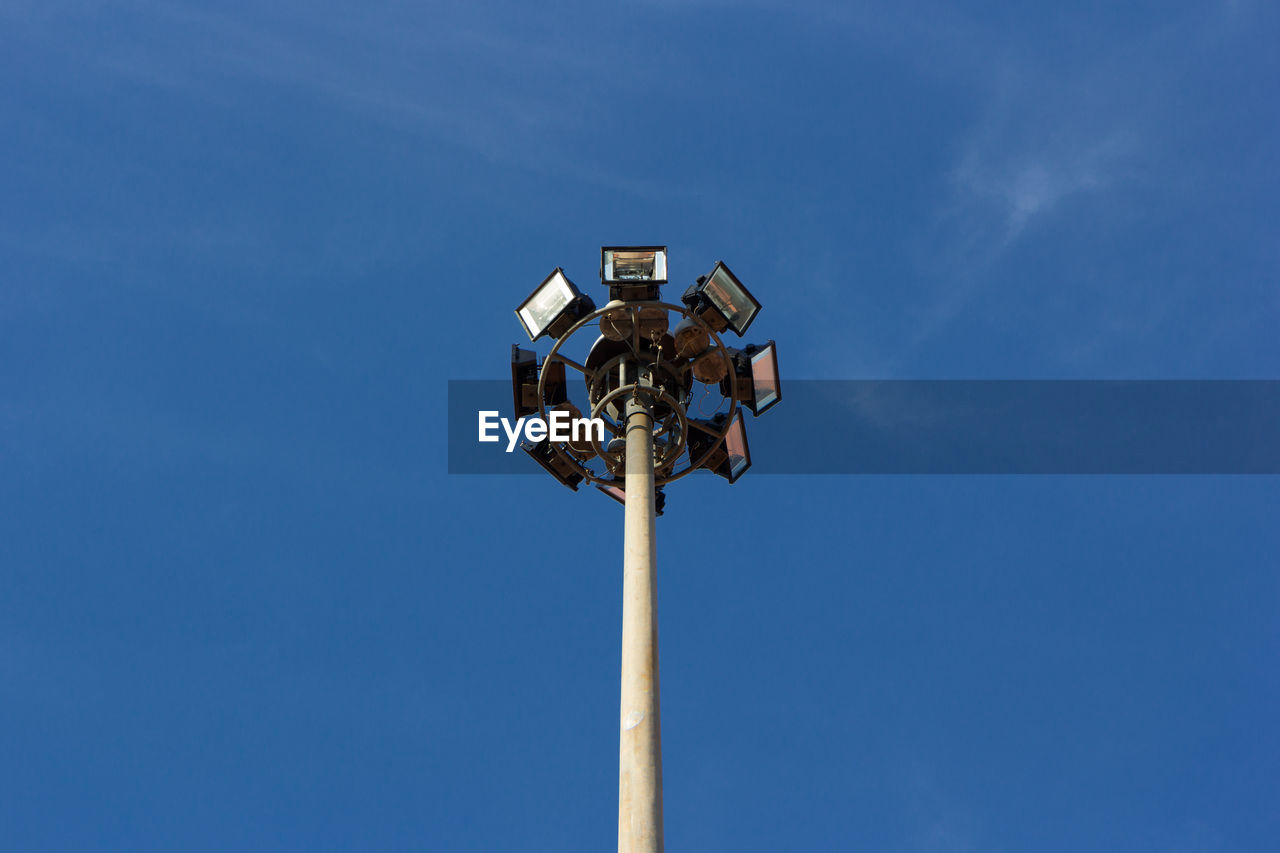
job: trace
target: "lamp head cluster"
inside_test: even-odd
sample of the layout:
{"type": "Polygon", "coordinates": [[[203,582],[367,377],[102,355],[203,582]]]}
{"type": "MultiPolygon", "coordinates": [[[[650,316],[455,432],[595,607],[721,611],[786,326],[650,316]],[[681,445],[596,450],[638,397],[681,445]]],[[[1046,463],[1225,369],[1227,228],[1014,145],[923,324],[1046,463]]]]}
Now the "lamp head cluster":
{"type": "Polygon", "coordinates": [[[575,490],[585,480],[617,500],[624,496],[624,402],[641,395],[652,410],[655,478],[659,486],[696,470],[707,469],[734,483],[751,465],[743,412],[761,415],[781,400],[775,341],[729,348],[720,338],[728,330],[741,337],[753,323],[762,306],[722,260],[685,290],[678,305],[660,301],[660,287],[669,282],[666,246],[606,246],[601,249],[600,280],[609,290],[609,300],[601,309],[557,267],[515,311],[531,342],[548,336],[556,341],[541,362],[535,352],[512,346],[513,403],[518,418],[558,410],[602,419],[613,438],[553,442],[548,437],[523,448],[561,483],[575,490]],[[567,345],[577,332],[591,325],[598,334],[584,357],[571,358],[567,345]],[[576,392],[582,404],[575,403],[565,367],[581,372],[585,384],[576,392]]]}

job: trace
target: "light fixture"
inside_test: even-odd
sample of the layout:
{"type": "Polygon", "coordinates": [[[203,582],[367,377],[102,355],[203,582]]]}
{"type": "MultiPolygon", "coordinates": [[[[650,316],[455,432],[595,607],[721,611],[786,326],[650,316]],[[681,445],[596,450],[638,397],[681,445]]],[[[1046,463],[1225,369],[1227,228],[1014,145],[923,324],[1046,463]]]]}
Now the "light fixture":
{"type": "Polygon", "coordinates": [[[666,258],[667,250],[665,246],[618,246],[601,248],[601,282],[608,285],[629,285],[639,283],[663,284],[667,282],[666,258]]]}
{"type": "Polygon", "coordinates": [[[573,465],[556,452],[549,439],[545,438],[535,444],[522,443],[521,447],[527,453],[540,465],[564,485],[576,491],[579,484],[584,478],[573,465]]]}
{"type": "Polygon", "coordinates": [[[515,311],[531,341],[535,341],[546,333],[557,338],[570,328],[575,322],[595,310],[594,301],[588,296],[582,294],[558,266],[515,311]]]}
{"type": "MultiPolygon", "coordinates": [[[[514,407],[517,419],[538,413],[539,409],[538,389],[539,379],[537,356],[534,352],[520,349],[517,345],[512,345],[511,370],[514,407]]],[[[567,401],[567,388],[564,363],[557,360],[543,362],[542,370],[546,377],[544,390],[547,405],[556,405],[567,401]]]]}
{"type": "MultiPolygon", "coordinates": [[[[775,341],[771,340],[765,345],[749,345],[742,350],[730,349],[730,357],[736,377],[737,400],[748,407],[757,417],[780,401],[781,393],[775,341]]],[[[721,392],[727,396],[730,392],[730,384],[727,377],[721,383],[721,392]]]]}
{"type": "Polygon", "coordinates": [[[601,282],[610,287],[611,298],[626,301],[647,301],[656,300],[658,296],[658,286],[667,282],[667,250],[665,246],[607,246],[601,248],[601,265],[600,270],[601,282]]]}
{"type": "MultiPolygon", "coordinates": [[[[655,848],[662,844],[660,717],[655,592],[655,517],[664,514],[664,485],[704,468],[734,484],[752,465],[745,427],[747,411],[761,414],[781,400],[775,344],[727,346],[727,328],[743,337],[762,307],[721,260],[679,299],[659,297],[669,278],[667,248],[662,246],[603,246],[600,258],[600,281],[610,294],[597,311],[558,267],[516,311],[531,341],[550,334],[555,344],[542,363],[537,354],[512,347],[513,397],[520,420],[516,431],[503,419],[507,434],[526,433],[520,448],[561,484],[577,492],[584,482],[621,504],[624,512],[621,707],[625,720],[619,766],[618,833],[619,849],[655,848]],[[576,404],[567,400],[566,365],[583,376],[574,380],[576,404]]],[[[547,529],[574,531],[581,524],[560,524],[542,507],[547,529]]],[[[492,439],[489,414],[481,411],[479,441],[492,439]]],[[[722,535],[721,552],[745,539],[738,530],[722,535]]],[[[699,508],[690,509],[694,523],[705,520],[699,508]]]]}
{"type": "Polygon", "coordinates": [[[718,331],[728,328],[740,336],[744,334],[762,307],[721,260],[708,275],[699,277],[696,283],[688,288],[682,298],[683,303],[718,331]]]}
{"type": "Polygon", "coordinates": [[[720,446],[708,454],[708,449],[716,442],[716,437],[704,430],[710,429],[718,434],[723,428],[726,415],[721,412],[709,421],[692,421],[687,440],[690,463],[709,470],[733,483],[750,467],[751,463],[744,424],[740,413],[736,414],[726,433],[720,446]],[[692,424],[699,424],[701,428],[692,424]]]}
{"type": "MultiPolygon", "coordinates": [[[[625,491],[622,485],[618,484],[606,484],[602,485],[597,485],[597,489],[607,496],[625,506],[625,491]]],[[[662,486],[655,487],[655,515],[662,517],[665,505],[665,493],[662,486]]]]}
{"type": "Polygon", "coordinates": [[[538,412],[537,397],[537,358],[534,352],[521,349],[516,345],[512,345],[511,362],[511,371],[514,407],[517,419],[538,412]],[[531,388],[531,392],[526,400],[526,388],[531,388]]]}

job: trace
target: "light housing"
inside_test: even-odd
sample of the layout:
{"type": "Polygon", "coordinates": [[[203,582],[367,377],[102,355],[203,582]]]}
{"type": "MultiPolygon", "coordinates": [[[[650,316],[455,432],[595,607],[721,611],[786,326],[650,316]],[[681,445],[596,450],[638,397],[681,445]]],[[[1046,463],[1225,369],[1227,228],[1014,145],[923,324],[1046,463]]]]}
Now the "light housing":
{"type": "Polygon", "coordinates": [[[521,448],[562,484],[576,491],[579,483],[583,481],[584,477],[573,465],[556,452],[549,439],[544,439],[534,444],[522,443],[521,448]]]}
{"type": "MultiPolygon", "coordinates": [[[[625,490],[623,485],[615,483],[597,485],[597,489],[607,496],[625,506],[625,490]]],[[[655,516],[662,516],[665,505],[665,494],[662,486],[656,486],[655,491],[655,516]]]]}
{"type": "Polygon", "coordinates": [[[600,275],[602,284],[610,286],[610,298],[625,301],[650,301],[658,299],[659,285],[667,283],[667,248],[663,246],[607,246],[601,248],[601,258],[600,275]]]}
{"type": "MultiPolygon", "coordinates": [[[[539,409],[538,389],[539,379],[538,362],[535,352],[520,349],[517,345],[513,345],[511,370],[514,408],[517,419],[538,413],[539,409]]],[[[547,405],[554,406],[567,401],[567,386],[564,363],[557,360],[543,361],[542,370],[546,375],[545,392],[547,405]]]]}
{"type": "MultiPolygon", "coordinates": [[[[743,349],[730,349],[730,358],[736,377],[737,401],[751,410],[758,417],[781,400],[780,378],[778,372],[775,340],[770,340],[764,345],[749,344],[743,349]]],[[[730,392],[730,380],[726,377],[721,383],[721,392],[727,396],[730,392]]]]}
{"type": "Polygon", "coordinates": [[[613,246],[601,248],[601,282],[607,285],[632,285],[641,283],[662,284],[667,283],[667,246],[613,246]]]}
{"type": "Polygon", "coordinates": [[[592,299],[579,291],[558,266],[515,311],[530,340],[535,341],[548,334],[557,339],[577,321],[596,310],[592,299]]]}
{"type": "MultiPolygon", "coordinates": [[[[740,412],[735,414],[734,418],[725,434],[724,441],[704,459],[700,459],[716,440],[715,436],[691,425],[687,440],[690,463],[709,470],[733,483],[750,467],[751,463],[743,419],[740,412]]],[[[710,420],[697,422],[718,432],[723,428],[726,414],[720,413],[710,420]]]]}
{"type": "Polygon", "coordinates": [[[718,332],[728,328],[740,336],[744,334],[761,308],[760,304],[742,284],[723,262],[719,261],[710,273],[697,279],[696,283],[688,288],[682,297],[683,303],[718,332]]]}

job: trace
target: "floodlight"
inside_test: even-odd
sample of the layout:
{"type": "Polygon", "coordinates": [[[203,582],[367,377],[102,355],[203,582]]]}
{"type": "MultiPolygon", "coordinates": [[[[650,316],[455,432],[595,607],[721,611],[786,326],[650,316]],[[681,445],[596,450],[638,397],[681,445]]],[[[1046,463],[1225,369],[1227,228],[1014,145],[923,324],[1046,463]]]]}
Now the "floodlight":
{"type": "MultiPolygon", "coordinates": [[[[536,354],[513,345],[511,370],[515,413],[517,418],[536,414],[539,410],[538,388],[539,380],[538,365],[536,354]]],[[[564,363],[557,360],[543,361],[542,370],[546,376],[545,387],[545,401],[549,406],[564,403],[567,398],[567,388],[564,363]]]]}
{"type": "Polygon", "coordinates": [[[721,331],[727,327],[740,336],[744,334],[762,307],[721,260],[708,275],[699,277],[696,283],[688,288],[682,298],[683,303],[697,314],[717,331],[721,331]]]}
{"type": "MultiPolygon", "coordinates": [[[[730,349],[730,356],[736,378],[737,400],[749,408],[757,417],[780,401],[781,393],[775,341],[771,340],[765,345],[749,345],[742,350],[730,349]]],[[[721,392],[727,396],[730,390],[728,378],[721,382],[721,392]]]]}
{"type": "MultiPolygon", "coordinates": [[[[597,485],[598,490],[612,499],[625,506],[625,490],[621,484],[614,484],[597,485]]],[[[655,516],[662,516],[665,505],[665,494],[662,486],[655,487],[655,516]]]]}
{"type": "Polygon", "coordinates": [[[750,467],[751,463],[744,425],[741,413],[736,414],[726,433],[722,444],[708,455],[707,451],[717,439],[704,429],[710,429],[717,433],[723,429],[726,415],[722,412],[709,421],[692,421],[687,440],[690,463],[705,468],[733,483],[750,467]]]}
{"type": "Polygon", "coordinates": [[[652,301],[658,299],[659,285],[667,283],[667,251],[665,246],[602,246],[600,274],[602,283],[610,287],[610,299],[626,301],[652,301]]]}
{"type": "Polygon", "coordinates": [[[620,246],[616,247],[601,247],[601,282],[607,285],[662,284],[667,282],[667,250],[665,246],[620,246]]]}
{"type": "Polygon", "coordinates": [[[514,406],[515,414],[517,418],[536,413],[538,409],[536,394],[537,384],[537,358],[534,352],[521,349],[516,345],[512,345],[511,362],[511,370],[514,406]],[[530,398],[526,403],[525,387],[532,387],[530,398]]]}
{"type": "Polygon", "coordinates": [[[522,443],[521,447],[527,453],[540,465],[564,485],[576,491],[579,484],[584,478],[580,472],[569,462],[556,452],[549,439],[543,439],[535,444],[522,443]]]}
{"type": "Polygon", "coordinates": [[[582,294],[558,266],[515,311],[531,341],[535,341],[546,333],[557,339],[578,320],[594,311],[596,306],[589,296],[582,294]]]}

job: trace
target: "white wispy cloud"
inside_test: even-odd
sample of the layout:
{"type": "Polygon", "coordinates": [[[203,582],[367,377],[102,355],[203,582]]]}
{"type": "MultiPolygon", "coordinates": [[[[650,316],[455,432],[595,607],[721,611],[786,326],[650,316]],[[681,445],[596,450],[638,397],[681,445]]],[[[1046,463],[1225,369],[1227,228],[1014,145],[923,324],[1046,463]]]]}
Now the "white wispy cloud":
{"type": "Polygon", "coordinates": [[[1176,281],[1167,269],[1158,284],[1107,278],[1121,268],[1137,270],[1160,261],[1140,256],[1163,212],[1193,216],[1223,183],[1258,173],[1247,164],[1212,162],[1211,153],[1188,145],[1187,125],[1203,124],[1216,105],[1202,101],[1215,64],[1236,45],[1247,51],[1264,7],[1248,2],[1185,5],[1145,20],[1117,12],[1117,27],[1100,27],[1084,12],[1047,19],[1042,16],[981,16],[954,5],[927,1],[892,5],[857,1],[806,5],[817,38],[841,39],[860,52],[882,56],[886,67],[948,94],[950,123],[939,160],[918,162],[918,184],[932,190],[932,208],[902,230],[907,272],[913,283],[897,334],[876,334],[886,319],[883,312],[867,317],[866,327],[847,332],[859,319],[841,317],[829,343],[814,343],[810,361],[820,364],[874,364],[876,376],[904,376],[921,370],[912,364],[964,317],[1013,324],[1017,318],[1001,313],[1008,294],[1012,305],[1064,304],[1075,312],[1070,329],[1058,323],[1054,339],[1044,341],[1045,364],[1072,372],[1114,370],[1116,347],[1136,352],[1134,342],[1165,333],[1205,283],[1195,280],[1176,281]],[[1036,275],[1034,256],[1024,251],[1038,240],[1058,251],[1070,240],[1086,253],[1095,247],[1111,253],[1094,263],[1082,260],[1079,292],[1062,292],[1062,277],[1036,275]],[[871,339],[873,356],[858,358],[845,339],[871,339]],[[1120,262],[1114,252],[1127,241],[1134,250],[1120,262]]]}
{"type": "Polygon", "coordinates": [[[991,141],[994,131],[984,128],[968,143],[952,176],[953,187],[966,216],[981,215],[994,216],[1002,226],[991,235],[996,245],[1008,246],[1036,219],[1052,212],[1062,202],[1074,196],[1105,191],[1121,178],[1128,158],[1137,156],[1140,150],[1139,136],[1134,130],[1118,126],[1095,129],[1083,139],[1065,140],[1052,133],[1044,133],[1045,138],[1028,145],[1028,149],[1014,154],[991,141]]]}

